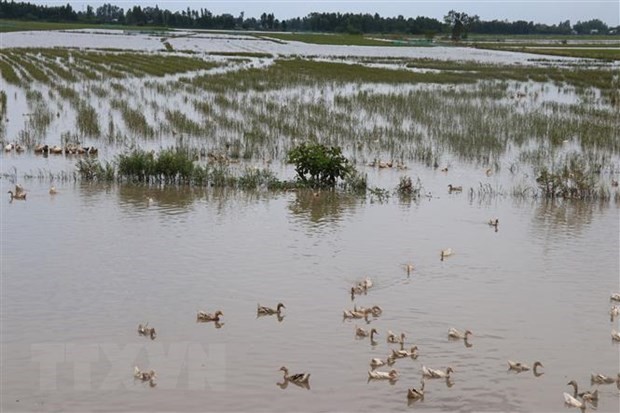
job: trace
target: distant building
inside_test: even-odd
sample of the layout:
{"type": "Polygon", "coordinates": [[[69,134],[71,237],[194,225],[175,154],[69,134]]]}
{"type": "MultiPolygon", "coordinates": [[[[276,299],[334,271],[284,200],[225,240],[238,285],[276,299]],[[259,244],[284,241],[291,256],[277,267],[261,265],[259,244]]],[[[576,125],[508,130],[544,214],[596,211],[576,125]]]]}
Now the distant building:
{"type": "Polygon", "coordinates": [[[599,32],[599,30],[597,29],[592,29],[591,31],[590,29],[590,34],[598,34],[599,32]]]}

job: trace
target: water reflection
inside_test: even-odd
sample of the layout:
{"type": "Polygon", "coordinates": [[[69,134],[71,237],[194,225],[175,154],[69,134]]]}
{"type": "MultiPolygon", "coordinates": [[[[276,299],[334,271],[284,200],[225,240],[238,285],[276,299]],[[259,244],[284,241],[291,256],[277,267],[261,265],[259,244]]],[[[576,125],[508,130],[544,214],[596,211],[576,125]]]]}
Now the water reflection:
{"type": "Polygon", "coordinates": [[[283,380],[283,382],[278,382],[275,384],[283,390],[287,388],[289,384],[290,383],[291,383],[300,388],[307,389],[305,390],[310,390],[310,386],[308,382],[300,383],[293,381],[287,380],[283,380]]]}
{"type": "Polygon", "coordinates": [[[271,316],[275,315],[277,320],[277,321],[281,323],[284,320],[285,316],[286,315],[276,314],[265,314],[257,313],[256,319],[263,318],[271,318],[271,316]]]}
{"type": "Polygon", "coordinates": [[[536,212],[534,215],[534,227],[544,228],[548,230],[569,232],[575,235],[581,234],[583,230],[591,224],[594,211],[597,207],[597,203],[565,200],[543,200],[537,204],[536,212]]]}
{"type": "Polygon", "coordinates": [[[79,190],[78,192],[80,197],[83,202],[82,206],[94,207],[100,204],[105,198],[110,196],[114,188],[113,185],[108,184],[104,184],[90,183],[84,182],[84,183],[75,184],[79,190]]]}
{"type": "Polygon", "coordinates": [[[142,210],[155,207],[165,213],[177,214],[191,211],[192,207],[196,200],[202,196],[200,192],[190,187],[174,187],[156,188],[131,185],[119,185],[118,194],[120,200],[121,210],[133,212],[137,210],[142,210]]]}
{"type": "Polygon", "coordinates": [[[319,227],[327,225],[331,228],[342,220],[345,213],[354,213],[357,202],[357,198],[353,196],[332,191],[324,191],[298,190],[294,199],[290,202],[289,209],[295,217],[303,218],[312,227],[319,227]]]}

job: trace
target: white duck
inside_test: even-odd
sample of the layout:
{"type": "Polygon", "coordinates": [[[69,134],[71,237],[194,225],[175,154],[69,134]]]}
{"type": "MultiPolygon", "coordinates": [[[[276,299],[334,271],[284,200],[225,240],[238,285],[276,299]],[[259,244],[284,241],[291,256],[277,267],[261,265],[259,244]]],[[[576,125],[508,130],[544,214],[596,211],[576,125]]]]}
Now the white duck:
{"type": "Polygon", "coordinates": [[[611,293],[610,300],[615,301],[620,301],[620,293],[613,293],[612,295],[611,293]]]}
{"type": "Polygon", "coordinates": [[[378,358],[373,358],[372,360],[371,358],[370,366],[373,370],[377,368],[386,364],[384,361],[378,358]]]}
{"type": "Polygon", "coordinates": [[[353,310],[344,310],[343,313],[343,318],[348,319],[356,319],[367,318],[367,313],[355,309],[353,310]]]}
{"type": "Polygon", "coordinates": [[[156,374],[154,370],[146,371],[141,371],[136,365],[134,368],[134,377],[143,381],[149,381],[155,378],[156,374]]]}
{"type": "Polygon", "coordinates": [[[409,351],[402,349],[404,350],[392,350],[392,354],[391,357],[395,358],[393,359],[410,357],[414,359],[418,357],[417,350],[418,352],[418,347],[414,345],[409,351]]]}
{"type": "Polygon", "coordinates": [[[408,389],[407,399],[411,400],[419,400],[424,398],[424,390],[425,382],[422,378],[421,382],[421,386],[419,389],[413,388],[414,387],[408,389]]]}
{"type": "Polygon", "coordinates": [[[450,374],[454,372],[454,370],[450,367],[447,368],[445,372],[441,370],[427,368],[426,366],[422,366],[422,370],[423,374],[424,377],[433,378],[450,378],[450,374]]]}
{"type": "Polygon", "coordinates": [[[585,401],[589,401],[591,402],[595,400],[598,400],[598,390],[593,391],[595,392],[588,391],[580,393],[578,391],[578,386],[575,380],[572,380],[566,384],[569,385],[573,386],[574,390],[573,397],[575,398],[580,397],[585,401]]]}
{"type": "Polygon", "coordinates": [[[612,340],[615,341],[619,341],[620,343],[620,332],[612,329],[611,334],[612,340]]]}
{"type": "Polygon", "coordinates": [[[448,248],[441,251],[441,261],[443,261],[445,257],[447,257],[453,255],[453,251],[452,248],[448,248]]]}
{"type": "Polygon", "coordinates": [[[382,309],[380,306],[376,305],[368,308],[362,307],[358,308],[357,311],[362,312],[367,314],[371,314],[375,317],[379,317],[382,313],[382,309]]]}
{"type": "Polygon", "coordinates": [[[390,372],[372,371],[373,370],[368,371],[369,380],[370,379],[386,379],[392,381],[394,381],[398,379],[398,372],[394,369],[393,368],[390,372]]]}
{"type": "Polygon", "coordinates": [[[532,368],[525,364],[524,363],[508,360],[509,370],[513,370],[517,372],[521,372],[526,371],[533,369],[535,374],[538,372],[536,371],[538,367],[545,367],[538,360],[534,363],[532,368]]]}
{"type": "Polygon", "coordinates": [[[569,394],[565,392],[563,394],[565,402],[565,404],[572,407],[576,407],[582,409],[583,409],[587,406],[585,406],[585,401],[580,401],[569,394]]]}
{"type": "Polygon", "coordinates": [[[592,383],[601,384],[611,384],[617,381],[620,381],[620,372],[617,379],[600,374],[596,374],[596,376],[593,372],[591,375],[591,381],[592,383]]]}
{"type": "Polygon", "coordinates": [[[403,266],[405,270],[406,271],[408,276],[409,276],[411,272],[413,272],[415,268],[413,264],[409,263],[405,264],[403,264],[403,266]]]}
{"type": "Polygon", "coordinates": [[[360,327],[356,327],[356,337],[362,338],[367,337],[369,336],[371,341],[375,341],[374,339],[374,335],[379,333],[377,331],[374,327],[369,331],[364,329],[360,327]]]}
{"type": "Polygon", "coordinates": [[[620,306],[615,305],[613,306],[612,306],[609,312],[612,323],[613,322],[615,318],[619,316],[620,314],[620,306]]]}
{"type": "Polygon", "coordinates": [[[461,332],[454,328],[449,328],[448,333],[449,338],[456,339],[462,339],[467,340],[469,336],[474,334],[469,330],[465,330],[465,332],[461,332]]]}
{"type": "Polygon", "coordinates": [[[366,277],[363,281],[359,283],[359,287],[360,286],[365,289],[370,289],[373,285],[373,283],[370,277],[366,277]]]}
{"type": "Polygon", "coordinates": [[[388,343],[400,344],[404,344],[405,337],[405,333],[401,333],[400,337],[396,336],[391,330],[388,330],[387,338],[386,339],[388,343]]]}

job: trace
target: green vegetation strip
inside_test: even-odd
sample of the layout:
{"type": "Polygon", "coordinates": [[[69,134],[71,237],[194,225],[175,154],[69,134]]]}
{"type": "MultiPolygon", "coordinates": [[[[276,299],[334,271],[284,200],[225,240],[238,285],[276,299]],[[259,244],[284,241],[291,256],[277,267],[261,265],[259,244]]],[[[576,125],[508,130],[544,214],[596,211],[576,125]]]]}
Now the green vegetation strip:
{"type": "Polygon", "coordinates": [[[542,45],[542,44],[530,46],[514,45],[484,44],[476,44],[474,47],[484,49],[506,51],[556,56],[562,56],[580,58],[587,58],[607,60],[620,60],[620,46],[614,45],[600,45],[596,47],[573,45],[568,46],[562,45],[542,45]],[[616,47],[607,49],[603,47],[616,47]]]}
{"type": "Polygon", "coordinates": [[[361,35],[345,34],[330,34],[308,33],[270,33],[267,35],[255,35],[260,38],[273,38],[286,41],[295,41],[314,44],[335,45],[376,46],[404,46],[402,44],[386,41],[376,40],[376,39],[361,35]]]}
{"type": "Polygon", "coordinates": [[[30,21],[14,20],[0,19],[0,32],[29,31],[54,30],[66,30],[89,29],[100,29],[126,31],[138,31],[143,32],[168,31],[169,29],[165,27],[150,26],[147,28],[141,26],[121,25],[96,24],[84,23],[64,23],[52,22],[30,21]]]}
{"type": "Polygon", "coordinates": [[[150,76],[159,77],[175,74],[210,69],[218,66],[222,63],[210,62],[200,58],[182,55],[129,52],[110,52],[52,49],[24,48],[22,49],[5,49],[0,51],[0,67],[2,71],[2,76],[8,83],[19,84],[19,78],[14,69],[18,68],[27,77],[46,84],[58,80],[74,82],[79,80],[77,76],[92,80],[100,78],[117,78],[121,79],[130,76],[141,77],[150,76]],[[75,70],[69,71],[65,67],[70,67],[75,70]]]}
{"type": "Polygon", "coordinates": [[[265,69],[252,69],[217,75],[196,77],[186,81],[205,89],[222,92],[235,90],[262,90],[277,89],[294,85],[306,85],[329,82],[356,83],[383,83],[387,84],[410,83],[473,83],[483,80],[503,80],[553,82],[565,83],[577,87],[595,87],[605,90],[614,89],[614,72],[606,69],[565,69],[554,67],[531,67],[496,65],[423,59],[407,61],[407,66],[411,68],[434,69],[428,72],[414,72],[409,70],[368,67],[362,64],[353,64],[295,59],[277,61],[265,69]]]}

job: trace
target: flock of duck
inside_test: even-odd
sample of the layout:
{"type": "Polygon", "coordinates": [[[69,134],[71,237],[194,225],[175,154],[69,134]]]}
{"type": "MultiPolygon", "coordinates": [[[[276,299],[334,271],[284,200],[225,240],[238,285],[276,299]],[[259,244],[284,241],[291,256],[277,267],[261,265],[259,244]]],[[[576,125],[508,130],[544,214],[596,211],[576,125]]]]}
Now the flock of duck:
{"type": "MultiPolygon", "coordinates": [[[[398,334],[388,330],[386,336],[386,343],[399,345],[400,349],[392,349],[385,359],[373,358],[369,361],[368,380],[386,380],[393,383],[399,379],[399,373],[393,366],[398,359],[410,358],[415,361],[419,355],[417,345],[412,345],[409,349],[405,349],[406,337],[405,333],[398,334]],[[381,371],[377,369],[385,365],[393,367],[388,371],[381,371]]],[[[444,379],[448,387],[452,387],[451,377],[455,370],[449,366],[444,369],[435,369],[422,365],[421,371],[422,375],[419,387],[408,387],[406,397],[410,403],[425,399],[425,380],[444,379]]],[[[580,392],[576,380],[571,380],[566,384],[573,387],[573,393],[563,392],[565,405],[585,410],[588,404],[596,409],[599,396],[597,389],[580,392]]],[[[343,310],[343,320],[364,320],[370,324],[369,316],[376,318],[382,315],[383,309],[377,305],[370,307],[359,307],[355,304],[353,310],[343,310]]],[[[279,369],[283,374],[283,381],[276,384],[284,389],[291,383],[306,389],[310,388],[310,373],[302,372],[291,374],[285,365],[279,369]]],[[[536,378],[545,374],[538,369],[545,368],[540,361],[536,361],[531,365],[517,361],[507,360],[508,370],[519,373],[531,370],[536,378]]],[[[197,311],[196,322],[213,322],[218,329],[223,325],[222,318],[224,314],[220,309],[212,313],[197,311]]],[[[156,372],[152,370],[142,370],[137,366],[134,366],[134,378],[147,383],[152,387],[156,386],[156,372]]],[[[283,320],[282,311],[286,306],[279,302],[275,308],[257,305],[257,316],[277,316],[279,321],[283,320]]],[[[369,339],[373,346],[377,344],[376,338],[379,334],[376,328],[366,329],[355,325],[355,339],[369,339]]],[[[463,340],[467,348],[472,346],[469,341],[473,333],[469,330],[460,331],[450,327],[447,332],[448,340],[463,340]]],[[[357,295],[366,294],[373,286],[372,280],[368,277],[351,287],[350,292],[352,301],[357,295]]],[[[590,379],[591,385],[616,384],[620,390],[620,372],[616,378],[592,373],[590,379]]],[[[147,323],[138,325],[138,334],[154,340],[157,336],[156,330],[147,323]]],[[[612,321],[620,315],[620,305],[612,305],[609,313],[612,321]]],[[[453,254],[451,249],[441,250],[441,260],[453,254]]],[[[612,340],[620,343],[620,332],[612,330],[612,340]]],[[[413,264],[405,264],[404,268],[409,276],[414,269],[413,264]]],[[[620,302],[620,293],[615,293],[610,296],[611,301],[620,302]]],[[[487,223],[496,229],[499,223],[498,219],[492,219],[487,223]]]]}
{"type": "MultiPolygon", "coordinates": [[[[75,155],[73,154],[82,155],[98,155],[98,148],[94,147],[95,146],[85,147],[74,144],[67,144],[64,148],[57,145],[50,146],[46,144],[38,144],[34,146],[34,154],[53,154],[60,155],[58,154],[75,155]]],[[[21,153],[25,151],[24,146],[16,143],[9,143],[4,146],[4,151],[8,153],[12,152],[21,153]]]]}
{"type": "MultiPolygon", "coordinates": [[[[368,374],[368,380],[388,380],[393,383],[400,378],[397,370],[393,368],[388,371],[378,371],[377,368],[388,365],[393,366],[397,359],[410,358],[414,360],[418,358],[418,348],[415,344],[408,350],[404,348],[406,333],[396,334],[388,329],[386,341],[392,344],[400,344],[400,350],[392,349],[386,359],[376,358],[371,359],[368,374]]],[[[455,372],[453,368],[448,366],[445,370],[428,368],[423,364],[421,383],[420,387],[410,387],[407,391],[407,399],[411,402],[424,399],[425,380],[432,379],[445,379],[447,386],[451,387],[451,375],[455,372]]],[[[571,407],[577,407],[585,411],[588,403],[595,409],[598,403],[598,389],[579,392],[578,384],[574,379],[566,384],[573,387],[573,394],[563,393],[565,404],[571,407]]],[[[381,307],[375,306],[367,308],[354,306],[353,310],[344,310],[343,315],[344,319],[363,319],[370,324],[368,316],[379,317],[382,313],[381,307]]],[[[523,362],[507,360],[508,370],[518,373],[532,370],[534,376],[539,377],[543,375],[538,369],[544,367],[540,361],[535,361],[531,367],[523,362]]],[[[620,373],[615,377],[591,373],[591,385],[611,384],[616,383],[620,390],[620,373]]],[[[460,331],[454,328],[448,328],[448,338],[452,340],[463,340],[467,348],[472,346],[468,340],[473,334],[470,330],[460,331]]],[[[369,338],[372,346],[378,344],[374,337],[380,334],[375,327],[369,330],[355,326],[355,337],[359,339],[369,338]]],[[[352,300],[358,294],[366,294],[373,284],[369,277],[352,287],[350,291],[352,300]]],[[[616,317],[620,316],[620,305],[612,305],[609,312],[612,323],[616,317]]],[[[612,328],[611,337],[613,341],[620,342],[620,333],[612,328]]],[[[452,249],[441,250],[441,260],[453,254],[452,249]]],[[[414,270],[414,265],[405,263],[404,267],[408,275],[414,270]]],[[[620,302],[620,293],[615,293],[610,296],[611,301],[620,302]]],[[[498,219],[492,219],[487,223],[496,229],[499,223],[498,219]]]]}
{"type": "MultiPolygon", "coordinates": [[[[10,190],[7,192],[10,196],[10,203],[14,200],[26,200],[27,196],[27,193],[21,185],[17,184],[16,183],[15,190],[15,191],[10,190]]],[[[52,195],[58,194],[56,189],[55,186],[51,186],[49,190],[49,194],[52,195]]]]}
{"type": "MultiPolygon", "coordinates": [[[[406,333],[396,334],[388,330],[386,337],[387,344],[400,344],[400,350],[392,349],[386,359],[372,358],[369,363],[368,380],[387,380],[394,382],[399,379],[399,372],[393,368],[388,371],[378,371],[377,368],[387,365],[392,367],[398,359],[410,358],[414,360],[418,358],[418,348],[415,344],[408,349],[404,349],[406,333]]],[[[444,370],[428,368],[423,364],[421,383],[420,387],[409,387],[407,393],[407,399],[411,402],[424,399],[425,379],[444,379],[449,387],[451,386],[451,376],[454,371],[452,367],[448,367],[444,370]]],[[[566,384],[573,387],[573,394],[563,392],[565,405],[585,410],[588,404],[596,408],[598,401],[598,389],[579,392],[577,381],[571,380],[566,384]]],[[[380,317],[383,311],[381,307],[377,305],[368,308],[354,306],[353,310],[343,310],[343,319],[363,320],[370,324],[369,316],[380,317]]],[[[283,382],[277,385],[284,388],[290,383],[309,389],[310,374],[305,372],[290,374],[286,365],[279,368],[283,373],[283,382]]],[[[508,369],[517,373],[532,370],[535,377],[543,375],[538,369],[544,367],[540,361],[535,361],[531,367],[524,363],[508,360],[508,369]]],[[[213,322],[218,329],[224,324],[221,319],[223,312],[218,310],[213,313],[198,311],[196,318],[196,322],[213,322]]],[[[279,302],[275,308],[258,305],[257,316],[276,316],[280,322],[283,318],[281,311],[287,307],[279,302]]],[[[134,378],[146,382],[152,387],[156,386],[156,374],[154,370],[146,371],[134,366],[134,378]]],[[[350,288],[351,299],[354,300],[356,295],[366,294],[373,286],[372,280],[368,277],[350,288]]],[[[472,347],[468,340],[473,334],[470,330],[460,331],[451,327],[447,333],[449,340],[463,340],[467,347],[472,347]]],[[[376,328],[367,329],[355,326],[355,337],[359,339],[369,338],[373,346],[377,344],[375,337],[379,334],[376,328]]],[[[592,373],[590,378],[591,384],[617,384],[620,390],[620,372],[616,378],[592,373]]],[[[156,330],[147,323],[138,325],[138,334],[154,340],[157,336],[156,330]]],[[[17,184],[14,191],[8,190],[12,200],[25,200],[27,195],[22,186],[17,184]]],[[[620,305],[612,305],[609,311],[611,322],[620,315],[620,305]]],[[[449,248],[440,251],[441,261],[455,253],[449,248]]],[[[620,332],[612,328],[611,337],[613,341],[620,342],[620,332]]],[[[495,218],[488,221],[488,225],[498,230],[499,220],[495,218]]],[[[413,264],[404,264],[408,277],[414,269],[413,264]]],[[[610,296],[611,301],[620,302],[620,293],[615,293],[610,296]]],[[[460,191],[460,187],[449,186],[449,192],[460,191]]],[[[49,194],[56,194],[56,189],[52,186],[49,194]]],[[[8,144],[5,150],[9,150],[8,144]]]]}

